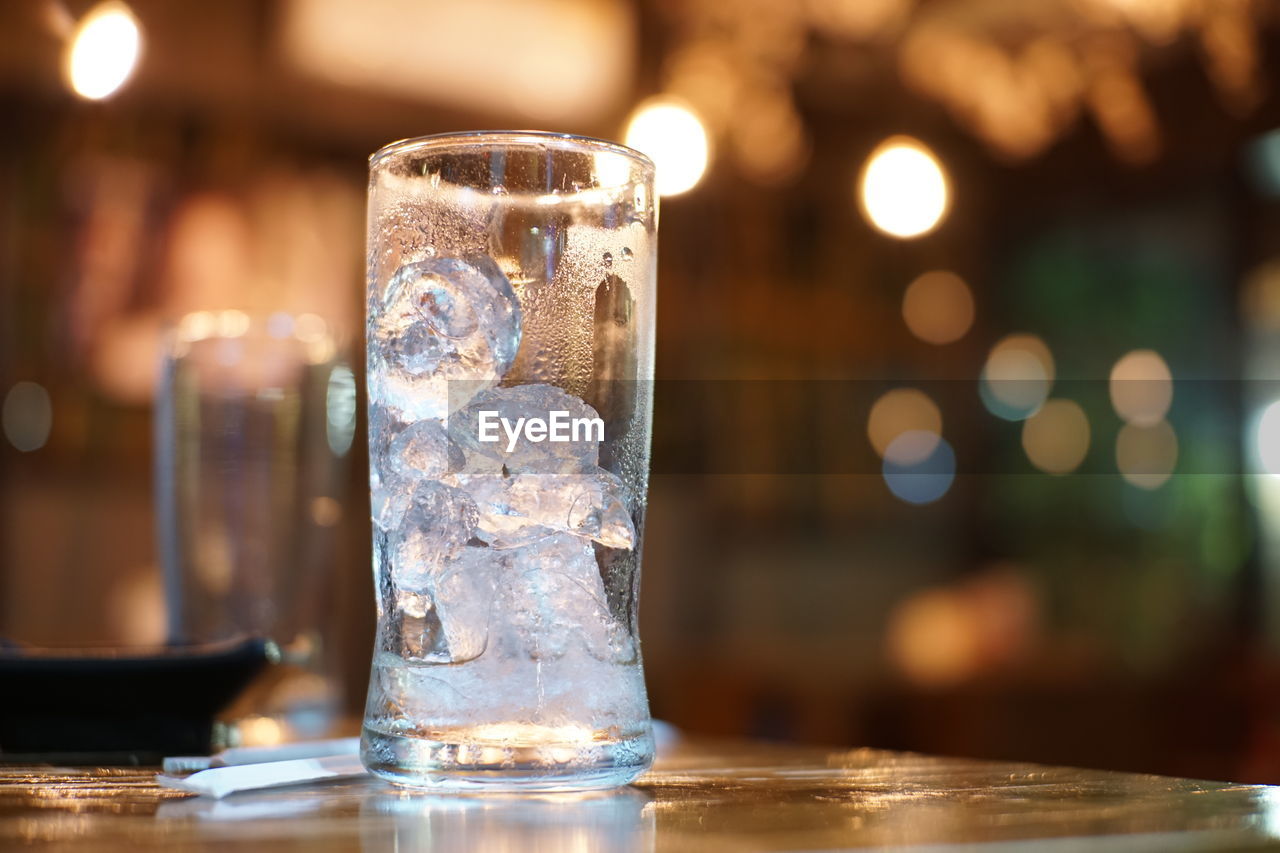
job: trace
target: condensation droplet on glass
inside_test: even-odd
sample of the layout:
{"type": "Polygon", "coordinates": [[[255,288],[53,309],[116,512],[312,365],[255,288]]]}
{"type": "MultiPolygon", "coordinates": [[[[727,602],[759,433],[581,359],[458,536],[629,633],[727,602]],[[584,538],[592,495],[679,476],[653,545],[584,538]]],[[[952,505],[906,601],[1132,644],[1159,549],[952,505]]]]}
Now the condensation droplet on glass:
{"type": "Polygon", "coordinates": [[[613,263],[613,257],[612,253],[607,251],[603,253],[603,263],[606,268],[611,268],[613,263]]]}
{"type": "Polygon", "coordinates": [[[621,256],[623,260],[630,260],[633,258],[633,254],[632,250],[628,247],[623,247],[621,251],[621,256]]]}

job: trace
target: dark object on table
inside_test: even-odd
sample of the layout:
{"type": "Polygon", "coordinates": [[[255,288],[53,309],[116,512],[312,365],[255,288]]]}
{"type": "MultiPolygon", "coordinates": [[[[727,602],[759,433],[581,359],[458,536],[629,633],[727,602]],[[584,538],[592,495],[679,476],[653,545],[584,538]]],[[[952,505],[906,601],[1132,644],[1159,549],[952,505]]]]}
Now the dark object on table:
{"type": "Polygon", "coordinates": [[[43,650],[6,645],[0,649],[0,763],[115,764],[158,764],[165,755],[206,754],[212,750],[214,715],[233,700],[277,653],[274,644],[259,638],[228,643],[169,647],[152,651],[126,650],[43,650]]]}

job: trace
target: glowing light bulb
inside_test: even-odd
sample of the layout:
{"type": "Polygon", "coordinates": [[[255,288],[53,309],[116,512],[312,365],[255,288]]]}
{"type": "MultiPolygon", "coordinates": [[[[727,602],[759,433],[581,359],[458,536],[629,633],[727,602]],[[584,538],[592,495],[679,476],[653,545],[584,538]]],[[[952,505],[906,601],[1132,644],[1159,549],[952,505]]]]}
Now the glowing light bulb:
{"type": "Polygon", "coordinates": [[[108,2],[96,6],[79,23],[66,51],[66,71],[69,84],[76,94],[90,100],[100,100],[111,96],[127,82],[137,65],[141,50],[141,32],[137,21],[127,6],[118,2],[108,2]]]}
{"type": "Polygon", "coordinates": [[[649,99],[637,107],[628,124],[625,135],[626,144],[649,156],[655,162],[657,191],[661,196],[674,196],[688,191],[699,183],[709,163],[710,149],[707,132],[701,120],[690,108],[678,100],[662,97],[649,99]]]}
{"type": "Polygon", "coordinates": [[[936,228],[946,213],[949,205],[949,184],[941,163],[923,143],[907,136],[896,136],[888,139],[873,151],[862,171],[859,181],[858,195],[863,213],[873,226],[887,234],[903,239],[921,236],[936,228]]]}

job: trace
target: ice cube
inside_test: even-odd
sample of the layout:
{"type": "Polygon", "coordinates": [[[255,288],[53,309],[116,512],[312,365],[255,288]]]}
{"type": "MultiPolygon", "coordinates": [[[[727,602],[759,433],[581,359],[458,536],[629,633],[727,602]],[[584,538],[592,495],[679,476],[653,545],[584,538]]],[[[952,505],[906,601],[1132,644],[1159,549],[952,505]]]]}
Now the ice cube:
{"type": "Polygon", "coordinates": [[[487,547],[467,547],[476,524],[476,509],[468,494],[434,480],[423,480],[408,490],[393,492],[386,504],[401,512],[393,525],[386,517],[378,519],[381,530],[375,531],[375,569],[378,578],[384,627],[381,647],[409,661],[424,663],[454,663],[475,658],[485,650],[487,617],[493,584],[493,568],[498,560],[487,547]]]}
{"type": "Polygon", "coordinates": [[[374,523],[383,531],[394,531],[399,528],[412,501],[412,492],[410,487],[397,479],[382,479],[371,486],[371,516],[374,523]]]}
{"type": "Polygon", "coordinates": [[[496,594],[492,624],[507,631],[506,638],[531,658],[545,660],[567,657],[584,650],[596,659],[607,661],[627,660],[634,654],[629,633],[610,613],[602,580],[590,541],[565,533],[560,533],[507,553],[506,575],[496,594]]]}
{"type": "Polygon", "coordinates": [[[634,548],[636,540],[636,530],[627,506],[626,489],[619,477],[604,469],[599,469],[593,477],[585,478],[576,490],[568,517],[568,530],[576,535],[590,539],[609,548],[627,550],[634,548]]]}
{"type": "Polygon", "coordinates": [[[467,547],[447,564],[442,574],[435,582],[431,591],[446,645],[448,662],[455,663],[477,658],[485,651],[488,639],[489,619],[500,558],[492,549],[480,547],[467,547]]]}
{"type": "Polygon", "coordinates": [[[473,498],[478,511],[476,537],[497,549],[518,548],[557,533],[568,533],[612,548],[631,549],[635,542],[635,528],[627,508],[625,487],[617,476],[597,467],[591,474],[546,474],[524,473],[509,477],[497,475],[459,475],[457,484],[473,498]]]}
{"type": "Polygon", "coordinates": [[[389,616],[385,621],[383,647],[406,661],[422,663],[443,663],[449,651],[433,601],[429,593],[424,591],[395,589],[390,599],[383,607],[389,611],[389,616]]]}
{"type": "Polygon", "coordinates": [[[553,412],[566,412],[569,438],[574,438],[573,421],[592,421],[598,418],[596,411],[584,401],[554,386],[542,384],[530,384],[521,386],[492,388],[478,392],[467,406],[449,419],[449,435],[465,454],[467,472],[478,473],[497,471],[504,467],[510,472],[565,473],[581,473],[593,470],[597,464],[599,452],[599,431],[586,424],[576,431],[577,440],[561,441],[531,441],[521,428],[511,451],[506,427],[500,425],[504,418],[513,431],[522,419],[537,418],[548,422],[553,412]],[[480,441],[480,412],[494,412],[487,422],[496,424],[497,441],[480,441]]]}
{"type": "MultiPolygon", "coordinates": [[[[520,344],[521,318],[518,301],[508,279],[486,255],[470,254],[463,257],[434,257],[402,266],[393,275],[369,325],[369,390],[371,401],[401,410],[409,420],[445,417],[450,410],[449,382],[469,379],[477,389],[496,383],[510,368],[520,344]]],[[[466,402],[453,395],[455,406],[466,402]]]]}
{"type": "MultiPolygon", "coordinates": [[[[438,576],[447,562],[456,556],[473,535],[477,521],[476,505],[465,492],[436,481],[426,480],[415,484],[398,523],[389,526],[394,542],[390,571],[399,589],[425,589],[429,579],[438,576]]],[[[392,498],[393,505],[399,498],[392,498]]]]}
{"type": "Polygon", "coordinates": [[[395,417],[395,410],[375,405],[368,408],[368,441],[370,464],[370,477],[371,485],[376,487],[382,478],[389,455],[388,451],[392,440],[404,427],[404,423],[395,417]]]}
{"type": "Polygon", "coordinates": [[[489,615],[494,593],[496,573],[500,560],[490,548],[468,547],[442,565],[438,572],[426,578],[422,588],[396,588],[393,623],[396,645],[394,651],[407,661],[431,664],[461,663],[478,658],[485,652],[489,635],[489,615]]]}
{"type": "Polygon", "coordinates": [[[395,476],[412,480],[429,479],[438,479],[448,471],[461,469],[465,461],[461,450],[452,445],[447,432],[439,420],[431,419],[415,422],[396,435],[388,444],[386,456],[387,466],[395,476]]]}
{"type": "Polygon", "coordinates": [[[465,461],[460,450],[452,445],[441,422],[434,419],[417,421],[395,431],[386,426],[387,418],[381,415],[382,410],[379,406],[371,414],[370,432],[371,460],[370,476],[372,517],[379,526],[389,530],[398,527],[412,499],[413,488],[422,480],[442,478],[448,471],[461,469],[465,461]]]}
{"type": "Polygon", "coordinates": [[[563,529],[568,519],[567,506],[558,526],[554,514],[554,496],[543,492],[549,486],[534,475],[522,475],[514,477],[483,474],[479,475],[459,475],[458,480],[459,488],[465,491],[474,501],[478,511],[475,536],[493,548],[506,549],[521,547],[551,535],[558,529],[563,529]]]}

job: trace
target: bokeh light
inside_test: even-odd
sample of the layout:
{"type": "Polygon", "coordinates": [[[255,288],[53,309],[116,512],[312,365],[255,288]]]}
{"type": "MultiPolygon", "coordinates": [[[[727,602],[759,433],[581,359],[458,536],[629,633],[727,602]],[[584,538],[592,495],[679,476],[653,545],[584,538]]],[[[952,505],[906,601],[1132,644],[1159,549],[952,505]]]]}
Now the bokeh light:
{"type": "Polygon", "coordinates": [[[974,320],[974,301],[969,287],[958,275],[947,271],[931,271],[921,275],[910,284],[904,294],[902,310],[905,323],[916,337],[928,343],[942,345],[958,340],[968,332],[974,320]]]}
{"type": "Polygon", "coordinates": [[[1064,399],[1053,399],[1045,402],[1036,413],[1025,421],[1022,432],[1022,445],[1031,463],[1037,468],[1047,473],[1061,475],[1074,471],[1083,461],[1088,451],[1090,440],[1090,430],[1087,417],[1079,405],[1073,401],[1064,399]]]}
{"type": "Polygon", "coordinates": [[[733,112],[730,139],[733,155],[740,170],[755,183],[764,186],[783,186],[795,180],[803,171],[809,158],[810,144],[803,120],[797,111],[789,89],[784,87],[745,87],[740,94],[741,106],[733,112]]]}
{"type": "Polygon", "coordinates": [[[666,97],[657,97],[646,100],[637,107],[628,124],[625,134],[626,144],[650,157],[654,162],[656,169],[656,189],[661,196],[675,196],[691,190],[701,179],[708,165],[710,154],[708,135],[703,123],[690,107],[678,100],[666,97]]]}
{"type": "Polygon", "coordinates": [[[141,50],[141,32],[137,21],[127,6],[118,2],[108,2],[96,6],[81,20],[68,44],[65,62],[68,81],[74,92],[85,99],[100,100],[112,96],[126,83],[136,68],[141,50]]]}
{"type": "Polygon", "coordinates": [[[886,234],[904,239],[922,236],[935,228],[947,212],[950,193],[948,180],[940,162],[922,142],[906,136],[896,136],[888,139],[873,151],[862,171],[858,185],[858,196],[863,213],[871,224],[886,234]]]}
{"type": "Polygon", "coordinates": [[[914,430],[903,433],[894,439],[886,449],[882,466],[882,474],[889,489],[897,497],[905,502],[917,505],[932,503],[945,495],[952,484],[956,471],[955,455],[949,443],[935,433],[914,430]]]}
{"type": "Polygon", "coordinates": [[[890,663],[905,679],[923,687],[948,687],[984,672],[1014,665],[1026,659],[1040,634],[1041,604],[1025,567],[1006,563],[990,564],[958,584],[925,588],[905,598],[891,611],[886,628],[886,651],[890,663]]]}
{"type": "Polygon", "coordinates": [[[1275,401],[1266,406],[1259,419],[1256,427],[1254,444],[1261,469],[1270,475],[1280,477],[1280,401],[1275,401]]]}
{"type": "Polygon", "coordinates": [[[908,680],[925,687],[941,687],[953,685],[970,676],[977,669],[980,653],[980,627],[975,614],[958,591],[950,589],[930,589],[914,595],[899,604],[890,615],[887,632],[887,651],[891,662],[908,680]]]}
{"type": "Polygon", "coordinates": [[[44,446],[47,441],[52,423],[52,409],[50,396],[44,387],[34,382],[21,381],[14,384],[6,394],[0,414],[0,424],[6,437],[12,446],[22,452],[34,451],[44,446]]]}
{"type": "Polygon", "coordinates": [[[1245,150],[1246,162],[1253,186],[1263,194],[1272,198],[1280,197],[1280,130],[1272,130],[1254,139],[1245,150]]]}
{"type": "Polygon", "coordinates": [[[279,721],[271,717],[260,715],[251,715],[236,722],[236,727],[241,746],[273,746],[283,742],[285,733],[279,721]]]}
{"type": "Polygon", "coordinates": [[[1240,295],[1240,317],[1248,326],[1265,331],[1280,331],[1280,259],[1271,259],[1251,270],[1244,280],[1240,295]]]}
{"type": "Polygon", "coordinates": [[[357,405],[356,382],[351,368],[344,364],[339,364],[332,368],[327,385],[326,394],[326,438],[331,451],[338,456],[344,456],[351,447],[356,427],[357,415],[357,405]]]}
{"type": "Polygon", "coordinates": [[[1047,345],[1037,336],[1026,334],[1014,334],[1005,337],[995,344],[989,353],[982,372],[979,390],[984,404],[991,413],[1006,420],[1024,420],[1036,412],[1048,397],[1055,375],[1054,359],[1047,345]]]}
{"type": "Polygon", "coordinates": [[[313,523],[320,527],[333,527],[341,520],[342,514],[341,504],[333,498],[328,496],[318,496],[312,499],[310,506],[310,513],[313,523]]]}
{"type": "Polygon", "coordinates": [[[1171,406],[1173,393],[1172,378],[1168,367],[1162,357],[1152,350],[1135,350],[1122,357],[1111,369],[1109,388],[1111,401],[1118,415],[1128,423],[1140,426],[1153,426],[1161,422],[1171,406]]]}
{"type": "Polygon", "coordinates": [[[923,392],[913,388],[900,388],[887,391],[873,404],[868,419],[868,437],[877,454],[884,458],[890,446],[901,434],[912,431],[933,437],[932,443],[905,445],[899,449],[901,454],[913,450],[919,454],[915,458],[899,456],[895,460],[902,465],[921,461],[933,452],[942,430],[942,418],[938,406],[923,392]]]}
{"type": "Polygon", "coordinates": [[[1177,438],[1172,426],[1165,420],[1150,426],[1141,426],[1131,423],[1124,426],[1117,435],[1116,446],[1116,464],[1123,478],[1131,484],[1140,488],[1151,490],[1158,488],[1168,481],[1176,465],[1178,454],[1177,438]]]}

